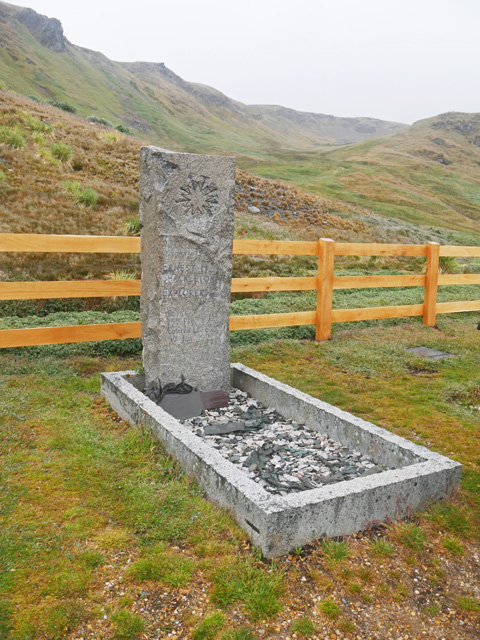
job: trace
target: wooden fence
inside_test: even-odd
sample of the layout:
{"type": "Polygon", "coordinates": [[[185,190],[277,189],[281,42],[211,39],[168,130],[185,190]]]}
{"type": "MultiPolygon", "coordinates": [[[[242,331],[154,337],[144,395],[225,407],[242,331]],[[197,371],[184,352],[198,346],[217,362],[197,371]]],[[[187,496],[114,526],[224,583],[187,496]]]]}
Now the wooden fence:
{"type": "MultiPolygon", "coordinates": [[[[437,290],[440,285],[480,284],[480,274],[439,275],[439,256],[468,257],[480,257],[480,247],[444,246],[434,243],[423,245],[336,243],[328,238],[314,242],[234,240],[233,253],[237,255],[310,255],[318,257],[318,276],[295,277],[232,278],[231,292],[317,291],[316,311],[230,317],[230,330],[239,330],[306,325],[316,325],[316,341],[330,339],[332,323],[403,317],[422,316],[424,325],[435,326],[436,314],[480,310],[480,300],[437,303],[437,290]],[[334,276],[334,256],[405,256],[426,258],[426,274],[391,276],[334,276]],[[424,287],[424,304],[352,309],[332,309],[333,289],[355,289],[381,287],[424,287]]],[[[135,237],[81,236],[21,234],[0,234],[0,252],[83,253],[140,253],[140,239],[135,237]]],[[[53,282],[0,282],[0,300],[15,300],[120,296],[136,296],[140,294],[140,280],[84,280],[53,282]]],[[[0,331],[0,348],[131,338],[141,337],[140,322],[6,330],[0,331]]]]}

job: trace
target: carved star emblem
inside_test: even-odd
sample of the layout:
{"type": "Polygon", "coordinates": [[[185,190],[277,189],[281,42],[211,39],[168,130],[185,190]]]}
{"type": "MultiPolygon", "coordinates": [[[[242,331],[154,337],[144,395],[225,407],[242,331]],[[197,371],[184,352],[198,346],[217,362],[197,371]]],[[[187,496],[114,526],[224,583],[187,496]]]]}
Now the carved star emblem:
{"type": "Polygon", "coordinates": [[[182,205],[185,210],[193,215],[212,215],[214,206],[218,203],[218,190],[216,186],[210,184],[206,178],[202,177],[197,179],[191,179],[188,185],[180,189],[181,194],[177,202],[182,205]]]}

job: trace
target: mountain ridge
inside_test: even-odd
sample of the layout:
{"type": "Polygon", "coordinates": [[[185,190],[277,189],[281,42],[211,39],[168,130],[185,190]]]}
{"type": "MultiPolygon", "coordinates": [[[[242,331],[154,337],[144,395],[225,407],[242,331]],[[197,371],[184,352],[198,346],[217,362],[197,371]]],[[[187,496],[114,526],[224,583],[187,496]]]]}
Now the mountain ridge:
{"type": "Polygon", "coordinates": [[[404,129],[407,125],[370,118],[338,118],[329,115],[308,113],[274,105],[246,105],[230,98],[213,87],[184,80],[162,62],[120,62],[111,60],[103,54],[71,43],[65,36],[60,20],[41,15],[31,9],[0,2],[0,74],[9,89],[25,94],[35,93],[41,98],[67,101],[73,104],[81,115],[95,115],[123,123],[142,135],[148,133],[154,142],[187,151],[214,151],[259,156],[267,149],[317,149],[323,145],[347,144],[385,135],[404,129]]]}
{"type": "Polygon", "coordinates": [[[407,130],[385,137],[324,151],[314,155],[298,154],[293,163],[291,157],[278,157],[258,165],[250,165],[247,169],[269,178],[292,181],[303,189],[321,196],[364,208],[381,215],[431,227],[441,226],[469,233],[480,232],[480,113],[447,112],[415,123],[407,130]]]}

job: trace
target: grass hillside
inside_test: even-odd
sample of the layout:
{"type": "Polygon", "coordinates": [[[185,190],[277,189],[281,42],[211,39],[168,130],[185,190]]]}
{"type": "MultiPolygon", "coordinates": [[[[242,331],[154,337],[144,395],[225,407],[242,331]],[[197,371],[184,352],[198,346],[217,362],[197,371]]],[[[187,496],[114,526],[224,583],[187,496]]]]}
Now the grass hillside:
{"type": "MultiPolygon", "coordinates": [[[[137,231],[135,223],[138,213],[138,158],[141,145],[150,143],[124,134],[112,128],[94,124],[55,107],[34,101],[9,92],[0,91],[0,232],[106,235],[120,235],[137,231]]],[[[259,178],[238,170],[237,176],[236,211],[238,215],[237,234],[246,235],[248,225],[240,219],[267,221],[276,229],[280,224],[285,233],[309,233],[314,237],[327,232],[343,237],[367,229],[366,223],[345,218],[350,208],[302,192],[294,187],[259,178]],[[257,207],[259,214],[251,214],[252,207],[257,207]]],[[[106,269],[133,267],[132,257],[80,256],[73,261],[71,256],[54,256],[51,261],[35,256],[3,254],[1,260],[2,277],[53,279],[64,268],[63,277],[71,275],[89,277],[103,275],[106,269]]]]}
{"type": "MultiPolygon", "coordinates": [[[[63,107],[75,109],[83,118],[89,117],[124,129],[151,143],[178,150],[205,153],[234,153],[239,168],[264,177],[289,183],[321,197],[311,207],[312,197],[300,208],[280,197],[272,204],[270,190],[260,208],[262,213],[280,211],[283,220],[297,217],[300,227],[305,228],[302,214],[309,208],[308,226],[318,230],[318,221],[312,212],[321,202],[321,210],[346,215],[357,233],[365,223],[369,232],[365,237],[383,238],[396,235],[400,240],[443,239],[453,243],[477,243],[480,232],[479,206],[480,200],[480,116],[476,114],[445,114],[416,123],[413,127],[367,118],[344,118],[301,112],[274,105],[244,105],[207,86],[185,81],[161,63],[140,62],[124,63],[111,61],[101,53],[73,45],[65,38],[60,21],[0,1],[0,86],[37,99],[63,103],[63,107]]],[[[104,177],[121,180],[121,190],[132,182],[133,173],[126,166],[110,172],[115,160],[110,152],[115,147],[119,153],[136,153],[135,143],[126,138],[119,141],[109,141],[110,149],[102,160],[104,177]]],[[[91,163],[91,137],[87,136],[86,146],[75,154],[77,158],[83,155],[82,167],[91,163]]],[[[102,180],[102,169],[98,167],[93,180],[102,180]]],[[[99,202],[106,204],[109,195],[102,193],[99,202]]],[[[326,227],[340,230],[343,224],[326,227]]],[[[127,206],[124,201],[114,206],[127,206]]],[[[112,228],[113,218],[106,226],[112,228]]]]}
{"type": "Polygon", "coordinates": [[[279,156],[273,161],[249,165],[251,170],[269,177],[293,181],[302,188],[327,197],[366,208],[381,215],[412,222],[427,227],[441,227],[479,234],[480,227],[480,114],[448,113],[417,122],[407,130],[385,138],[381,138],[318,154],[298,154],[292,158],[279,156]]]}
{"type": "Polygon", "coordinates": [[[82,116],[93,115],[126,125],[137,133],[167,147],[187,151],[227,151],[260,158],[270,151],[285,148],[316,148],[320,145],[353,142],[400,130],[407,125],[382,121],[371,118],[336,118],[319,114],[303,114],[290,110],[289,115],[272,113],[269,107],[250,108],[207,86],[186,82],[162,64],[145,62],[125,63],[112,61],[102,54],[72,44],[64,36],[60,21],[37,14],[33,11],[0,2],[0,77],[5,87],[26,95],[33,94],[38,98],[65,101],[74,105],[82,116]],[[292,126],[285,128],[284,124],[288,119],[292,126]]]}
{"type": "MultiPolygon", "coordinates": [[[[141,141],[109,127],[91,123],[78,116],[9,92],[0,92],[0,232],[117,235],[138,233],[138,158],[141,141]]],[[[424,243],[429,240],[451,243],[477,244],[478,235],[438,229],[434,230],[370,213],[361,208],[307,193],[282,182],[261,178],[238,169],[236,177],[235,232],[237,238],[314,240],[326,236],[338,241],[424,243]]],[[[2,253],[0,257],[0,280],[51,280],[100,278],[127,279],[140,277],[139,255],[2,253]]],[[[5,301],[0,304],[2,328],[133,320],[138,318],[139,300],[133,298],[30,301],[5,301]],[[110,312],[124,314],[109,317],[110,312]]],[[[256,256],[234,256],[233,277],[317,275],[317,265],[314,257],[256,256]]],[[[238,315],[310,310],[315,308],[315,293],[280,292],[271,294],[234,294],[231,313],[238,315]]],[[[401,289],[339,290],[334,293],[334,308],[346,308],[422,303],[422,288],[401,289]]],[[[410,258],[366,258],[338,258],[335,263],[337,274],[361,275],[380,271],[384,274],[421,273],[425,260],[410,258]]],[[[313,327],[295,327],[234,333],[231,340],[236,344],[258,342],[275,337],[311,337],[313,327]]],[[[474,300],[480,297],[477,284],[463,287],[440,287],[440,301],[474,300]]],[[[450,271],[478,273],[480,266],[473,258],[446,265],[450,271]]],[[[113,347],[127,350],[129,340],[113,347]]],[[[110,348],[110,343],[101,343],[101,350],[110,348]]]]}
{"type": "MultiPolygon", "coordinates": [[[[120,235],[135,232],[138,213],[138,156],[141,145],[150,143],[122,133],[112,128],[94,124],[80,117],[51,106],[5,91],[0,92],[0,232],[33,233],[120,235]]],[[[329,236],[336,240],[357,241],[367,240],[416,242],[436,238],[435,234],[425,232],[414,225],[394,225],[349,205],[303,192],[292,185],[257,177],[238,169],[235,207],[237,237],[282,237],[316,239],[321,236],[329,236]]],[[[2,254],[0,258],[0,278],[5,279],[55,279],[59,277],[103,277],[119,269],[138,269],[138,259],[130,256],[83,256],[55,255],[49,256],[2,254]]]]}

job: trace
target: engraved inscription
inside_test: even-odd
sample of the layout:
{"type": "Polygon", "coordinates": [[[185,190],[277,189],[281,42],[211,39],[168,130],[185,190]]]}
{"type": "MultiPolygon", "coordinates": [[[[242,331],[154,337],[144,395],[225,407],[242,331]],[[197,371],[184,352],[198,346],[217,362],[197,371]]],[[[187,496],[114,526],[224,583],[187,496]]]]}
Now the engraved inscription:
{"type": "Polygon", "coordinates": [[[210,262],[205,262],[205,257],[194,247],[183,239],[177,238],[165,238],[165,244],[164,261],[162,266],[160,296],[163,299],[199,298],[210,299],[217,297],[220,292],[222,282],[222,275],[218,266],[210,262]]]}
{"type": "Polygon", "coordinates": [[[181,194],[177,201],[183,207],[185,211],[193,216],[202,215],[213,215],[215,205],[218,205],[218,188],[204,177],[195,179],[191,178],[188,184],[180,189],[181,194]]]}
{"type": "Polygon", "coordinates": [[[170,342],[176,344],[187,344],[199,342],[207,346],[217,344],[219,339],[218,334],[220,328],[218,322],[213,319],[203,317],[187,317],[182,313],[167,311],[167,334],[170,342]]]}

